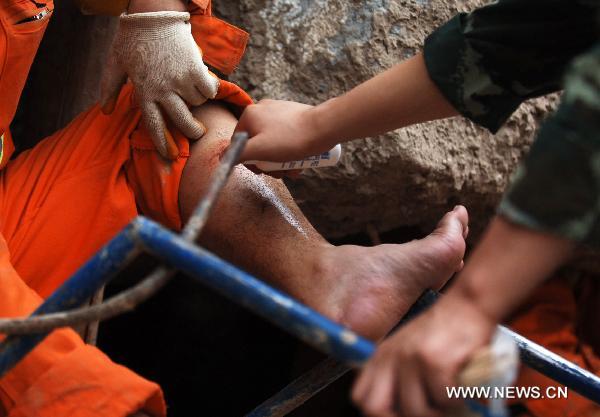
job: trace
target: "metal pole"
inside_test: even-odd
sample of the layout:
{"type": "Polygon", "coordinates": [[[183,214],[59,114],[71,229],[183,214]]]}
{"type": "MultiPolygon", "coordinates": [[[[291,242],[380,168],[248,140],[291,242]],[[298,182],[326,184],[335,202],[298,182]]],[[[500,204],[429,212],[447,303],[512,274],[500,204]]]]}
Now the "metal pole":
{"type": "MultiPolygon", "coordinates": [[[[373,353],[376,347],[373,343],[321,315],[278,290],[274,289],[263,282],[155,223],[147,219],[139,218],[133,224],[111,242],[108,247],[95,257],[73,278],[66,283],[37,310],[42,312],[65,308],[65,296],[73,295],[75,305],[88,298],[99,285],[106,281],[106,277],[122,264],[135,248],[135,240],[131,232],[134,228],[139,241],[150,252],[168,264],[173,265],[233,300],[333,357],[354,367],[361,366],[373,353]]],[[[595,401],[600,401],[600,378],[552,353],[523,337],[510,333],[516,337],[525,363],[553,379],[568,386],[573,390],[595,401]]],[[[5,372],[7,363],[16,363],[15,353],[24,356],[23,348],[32,349],[44,336],[36,336],[19,338],[7,347],[3,344],[0,359],[0,371],[5,372]]],[[[436,297],[430,292],[419,300],[418,308],[427,308],[436,297]]],[[[275,414],[254,414],[267,416],[275,414]]]]}
{"type": "MultiPolygon", "coordinates": [[[[100,320],[95,320],[87,325],[85,336],[85,343],[90,345],[97,346],[97,339],[99,328],[100,320]]],[[[90,301],[90,305],[93,306],[101,304],[103,300],[104,296],[105,287],[104,285],[98,289],[90,301]]]]}
{"type": "MultiPolygon", "coordinates": [[[[155,230],[157,225],[149,225],[141,230],[140,234],[147,249],[154,254],[200,280],[208,286],[298,337],[318,349],[354,367],[361,366],[373,353],[376,347],[373,343],[321,315],[292,298],[201,248],[192,245],[170,232],[163,229],[155,230]],[[171,237],[160,236],[165,233],[171,237]]],[[[525,338],[516,334],[505,327],[500,326],[501,331],[506,332],[516,339],[524,363],[547,376],[596,402],[600,403],[600,378],[525,338]]],[[[414,316],[434,303],[438,297],[436,293],[427,291],[419,300],[407,319],[414,316]]]]}
{"type": "MultiPolygon", "coordinates": [[[[588,371],[514,332],[503,326],[499,326],[500,330],[510,335],[517,343],[523,363],[554,380],[566,386],[593,401],[600,404],[600,378],[588,371]]],[[[329,385],[351,370],[351,367],[338,363],[339,366],[334,366],[329,358],[295,380],[249,413],[246,417],[283,417],[310,399],[329,385]]],[[[421,296],[401,321],[399,326],[410,320],[428,308],[441,296],[434,291],[428,290],[421,296]]]]}
{"type": "Polygon", "coordinates": [[[147,219],[141,218],[138,232],[142,243],[149,252],[171,265],[176,265],[178,269],[196,278],[209,287],[300,338],[316,348],[350,364],[360,364],[373,353],[374,346],[371,342],[316,312],[287,295],[209,252],[187,241],[147,219]]]}
{"type": "MultiPolygon", "coordinates": [[[[91,298],[97,290],[107,282],[139,252],[139,229],[145,227],[142,218],[138,217],[112,240],[34,311],[30,317],[22,319],[0,319],[0,331],[9,335],[0,345],[0,377],[14,366],[55,328],[70,326],[81,323],[96,322],[129,311],[161,289],[172,277],[174,270],[162,266],[157,268],[139,284],[101,304],[77,308],[91,298]],[[16,334],[27,334],[21,337],[16,334]]],[[[192,241],[196,239],[206,222],[220,192],[225,185],[248,139],[247,133],[240,132],[235,134],[229,147],[222,157],[210,183],[206,195],[198,205],[184,230],[185,239],[192,241]]]]}
{"type": "MultiPolygon", "coordinates": [[[[288,414],[309,400],[331,384],[336,381],[352,369],[349,365],[339,362],[332,358],[328,358],[323,361],[310,370],[296,379],[270,398],[265,401],[245,416],[248,417],[282,417],[288,414]]],[[[405,323],[409,321],[427,309],[435,302],[438,297],[437,293],[428,289],[413,305],[394,329],[391,333],[405,323]]]]}
{"type": "MultiPolygon", "coordinates": [[[[103,249],[87,262],[67,281],[35,310],[31,315],[38,315],[60,311],[76,307],[92,297],[97,288],[103,285],[119,271],[122,267],[139,253],[139,246],[136,242],[134,226],[130,225],[109,242],[103,249]]],[[[0,345],[0,378],[8,371],[49,334],[49,331],[21,337],[16,335],[8,336],[0,345]]]]}
{"type": "Polygon", "coordinates": [[[289,384],[275,395],[267,400],[245,416],[248,417],[281,417],[290,413],[302,405],[320,392],[325,388],[336,381],[352,369],[345,364],[337,361],[332,358],[328,358],[323,361],[307,372],[289,384]]]}

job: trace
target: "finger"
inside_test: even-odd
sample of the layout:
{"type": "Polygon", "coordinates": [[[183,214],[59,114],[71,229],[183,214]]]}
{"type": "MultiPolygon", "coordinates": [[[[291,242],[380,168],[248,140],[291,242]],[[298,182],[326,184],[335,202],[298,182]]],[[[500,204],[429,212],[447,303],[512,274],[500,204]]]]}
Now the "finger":
{"type": "Polygon", "coordinates": [[[142,117],[152,140],[160,154],[164,157],[172,160],[177,158],[179,151],[174,139],[168,130],[166,129],[163,117],[158,104],[153,102],[141,102],[142,113],[142,117]]]}
{"type": "Polygon", "coordinates": [[[262,146],[263,140],[262,141],[263,135],[259,134],[250,137],[240,157],[240,161],[244,162],[245,161],[260,160],[267,161],[272,160],[268,157],[268,153],[266,153],[262,146]]]}
{"type": "Polygon", "coordinates": [[[200,106],[206,102],[207,98],[193,85],[192,85],[185,88],[181,88],[177,90],[178,95],[190,106],[196,107],[200,106]]]}
{"type": "Polygon", "coordinates": [[[263,173],[272,177],[279,179],[286,178],[295,179],[299,178],[301,174],[304,171],[300,170],[281,170],[279,171],[260,171],[263,173]]]}
{"type": "Polygon", "coordinates": [[[380,361],[385,363],[386,351],[380,348],[380,349],[376,351],[374,356],[367,362],[361,371],[353,387],[352,394],[352,400],[358,404],[361,403],[366,399],[377,373],[380,361]]]}
{"type": "Polygon", "coordinates": [[[353,402],[359,406],[363,407],[362,406],[368,396],[372,384],[373,374],[372,369],[373,371],[374,365],[371,363],[375,360],[371,360],[360,373],[355,382],[351,393],[351,397],[353,402]]]}
{"type": "Polygon", "coordinates": [[[426,390],[426,396],[431,404],[436,408],[442,409],[446,409],[456,404],[458,402],[454,399],[449,397],[446,387],[450,387],[456,385],[453,378],[448,376],[447,372],[440,370],[427,370],[424,379],[426,390]]]}
{"type": "Polygon", "coordinates": [[[193,140],[196,140],[200,138],[205,134],[206,130],[205,126],[200,121],[196,120],[182,98],[174,94],[172,94],[161,101],[161,105],[173,124],[187,137],[193,140]]]}
{"type": "Polygon", "coordinates": [[[266,175],[268,175],[276,179],[281,179],[285,177],[285,171],[270,171],[266,172],[262,172],[266,175]]]}
{"type": "Polygon", "coordinates": [[[234,130],[235,133],[240,132],[247,132],[251,137],[254,132],[253,132],[249,129],[248,116],[251,112],[250,108],[251,108],[256,105],[252,104],[248,106],[247,106],[242,113],[234,130]]]}
{"type": "Polygon", "coordinates": [[[192,79],[194,85],[203,96],[207,98],[212,99],[217,95],[220,83],[219,78],[209,72],[207,67],[203,64],[198,66],[196,70],[192,74],[192,79]]]}
{"type": "Polygon", "coordinates": [[[405,364],[402,368],[402,373],[396,377],[402,382],[398,384],[398,401],[400,414],[404,417],[441,417],[442,414],[430,406],[425,389],[425,381],[421,376],[419,370],[414,362],[405,364]]]}
{"type": "Polygon", "coordinates": [[[372,381],[369,392],[362,402],[362,408],[367,415],[377,417],[394,417],[396,414],[394,409],[395,401],[394,367],[384,363],[377,369],[376,374],[372,381]]]}
{"type": "Polygon", "coordinates": [[[114,55],[111,55],[104,72],[101,84],[101,109],[104,114],[111,114],[114,110],[121,90],[127,79],[127,75],[118,64],[114,55]]]}
{"type": "Polygon", "coordinates": [[[285,175],[284,176],[284,171],[279,171],[269,172],[260,170],[256,165],[252,164],[247,164],[249,165],[244,165],[248,170],[257,175],[267,175],[273,178],[278,179],[282,179],[285,175]]]}

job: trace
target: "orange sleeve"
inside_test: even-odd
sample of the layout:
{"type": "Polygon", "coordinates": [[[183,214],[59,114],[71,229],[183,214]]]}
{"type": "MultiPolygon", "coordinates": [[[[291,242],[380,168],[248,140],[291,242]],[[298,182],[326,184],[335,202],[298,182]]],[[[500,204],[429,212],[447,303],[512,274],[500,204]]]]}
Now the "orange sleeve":
{"type": "MultiPolygon", "coordinates": [[[[137,411],[143,410],[155,417],[166,416],[166,411],[162,393],[158,385],[142,378],[126,368],[116,364],[94,347],[85,344],[72,329],[59,329],[51,334],[0,380],[0,399],[8,417],[48,417],[65,416],[98,417],[126,417],[137,411]]],[[[8,249],[4,239],[0,234],[0,317],[24,316],[31,313],[41,302],[41,298],[22,281],[10,262],[8,249]]]]}

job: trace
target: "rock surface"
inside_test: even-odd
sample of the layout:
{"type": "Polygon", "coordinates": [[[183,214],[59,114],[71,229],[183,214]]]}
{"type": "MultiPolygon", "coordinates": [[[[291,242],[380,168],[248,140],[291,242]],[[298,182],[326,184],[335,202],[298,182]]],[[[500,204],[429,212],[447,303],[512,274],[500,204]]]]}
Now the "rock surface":
{"type": "MultiPolygon", "coordinates": [[[[337,237],[364,231],[370,225],[381,231],[407,226],[416,226],[427,231],[443,213],[459,202],[470,208],[476,231],[488,221],[517,162],[528,148],[540,121],[557,101],[550,97],[525,103],[501,131],[495,136],[461,118],[415,126],[378,137],[358,140],[345,146],[343,160],[338,167],[309,172],[300,180],[288,184],[305,213],[327,237],[337,237]]],[[[428,33],[459,11],[468,10],[485,2],[480,0],[449,1],[433,0],[242,0],[234,2],[215,2],[218,14],[251,32],[251,39],[246,56],[232,79],[248,90],[255,99],[268,98],[288,99],[309,103],[317,103],[339,94],[419,51],[428,33]]]]}

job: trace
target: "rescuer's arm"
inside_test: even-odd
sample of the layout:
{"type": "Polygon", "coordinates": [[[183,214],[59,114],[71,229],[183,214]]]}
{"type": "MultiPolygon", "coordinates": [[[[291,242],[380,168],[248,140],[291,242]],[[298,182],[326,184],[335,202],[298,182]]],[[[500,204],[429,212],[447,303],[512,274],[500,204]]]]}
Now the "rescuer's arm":
{"type": "Polygon", "coordinates": [[[440,415],[451,403],[445,387],[458,385],[457,374],[476,350],[488,342],[495,325],[506,317],[545,279],[558,267],[567,261],[577,243],[582,242],[596,246],[600,245],[600,138],[600,42],[576,59],[565,76],[565,89],[559,109],[543,125],[530,151],[519,168],[499,208],[499,212],[453,285],[440,302],[383,343],[364,371],[354,390],[355,401],[372,417],[389,417],[400,413],[403,417],[440,415]]]}
{"type": "Polygon", "coordinates": [[[446,100],[428,76],[422,55],[418,54],[360,85],[349,92],[315,107],[293,102],[268,100],[264,100],[247,108],[243,114],[236,129],[240,131],[248,131],[251,138],[240,160],[290,161],[321,153],[328,150],[338,143],[381,133],[412,124],[457,115],[456,110],[446,100]]]}
{"type": "Polygon", "coordinates": [[[535,231],[511,223],[499,216],[492,222],[485,235],[451,288],[433,307],[403,327],[398,332],[382,343],[357,380],[353,392],[353,399],[367,415],[375,417],[388,417],[441,416],[450,407],[456,404],[457,400],[449,397],[447,388],[458,385],[456,377],[477,350],[488,344],[497,324],[502,320],[531,293],[533,289],[569,258],[575,244],[563,238],[535,231]]]}
{"type": "Polygon", "coordinates": [[[416,123],[461,114],[494,133],[524,100],[561,89],[565,69],[573,58],[592,46],[596,39],[596,6],[590,0],[563,0],[541,1],[500,0],[467,14],[459,14],[428,37],[422,54],[401,63],[341,96],[314,107],[287,102],[267,101],[248,107],[241,119],[238,130],[248,130],[252,137],[241,160],[265,160],[282,161],[299,159],[328,149],[334,144],[387,131],[416,123]]]}
{"type": "Polygon", "coordinates": [[[458,373],[475,352],[488,342],[496,324],[504,319],[544,280],[569,258],[578,241],[600,246],[600,164],[600,53],[600,43],[594,48],[577,59],[566,77],[563,100],[558,110],[543,126],[530,152],[521,165],[499,208],[499,212],[448,292],[438,303],[382,344],[361,375],[353,392],[354,399],[367,414],[374,417],[390,417],[400,413],[403,417],[439,415],[454,403],[445,387],[456,386],[458,373]]]}

